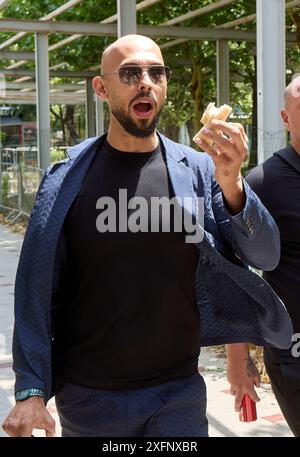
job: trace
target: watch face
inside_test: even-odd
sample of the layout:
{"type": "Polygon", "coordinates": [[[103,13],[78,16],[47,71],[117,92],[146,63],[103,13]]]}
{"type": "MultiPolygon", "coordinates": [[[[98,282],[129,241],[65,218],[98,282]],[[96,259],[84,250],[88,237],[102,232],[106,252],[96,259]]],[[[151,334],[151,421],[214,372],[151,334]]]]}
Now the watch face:
{"type": "Polygon", "coordinates": [[[15,397],[17,401],[22,401],[27,399],[27,397],[28,399],[30,395],[30,391],[31,390],[27,389],[16,393],[15,397]]]}

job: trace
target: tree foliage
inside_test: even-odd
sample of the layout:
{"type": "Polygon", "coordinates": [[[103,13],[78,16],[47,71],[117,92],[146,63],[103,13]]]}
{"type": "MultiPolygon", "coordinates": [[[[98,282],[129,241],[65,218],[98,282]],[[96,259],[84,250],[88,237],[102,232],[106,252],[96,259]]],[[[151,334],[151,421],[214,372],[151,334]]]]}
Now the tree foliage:
{"type": "MultiPolygon", "coordinates": [[[[169,85],[167,102],[161,118],[160,126],[162,130],[174,133],[173,138],[177,138],[179,125],[187,122],[191,137],[200,126],[200,117],[207,103],[216,99],[216,43],[212,41],[195,41],[191,40],[162,50],[166,63],[172,67],[173,74],[169,85]]],[[[230,42],[230,64],[232,79],[230,89],[230,101],[237,111],[249,114],[249,122],[256,126],[256,93],[255,44],[246,42],[230,42]]],[[[50,66],[65,61],[68,71],[85,70],[100,64],[100,57],[105,47],[115,39],[111,37],[102,37],[82,36],[69,44],[50,52],[49,58],[50,66]]],[[[215,2],[215,0],[164,0],[137,13],[137,19],[139,24],[157,25],[184,14],[215,2]]],[[[212,28],[241,17],[256,13],[256,0],[238,0],[224,7],[179,23],[177,26],[208,27],[212,28]]],[[[99,22],[116,13],[116,0],[86,0],[75,7],[59,16],[54,20],[63,20],[87,22],[99,22]]],[[[62,0],[13,0],[1,12],[2,16],[26,19],[39,19],[62,5],[62,0]]],[[[287,49],[287,67],[291,74],[299,69],[299,47],[287,49]]],[[[34,51],[34,34],[27,34],[10,48],[14,50],[34,51]]],[[[298,7],[287,11],[287,24],[290,29],[298,32],[300,38],[300,17],[298,7]]],[[[67,113],[67,108],[59,114],[59,108],[53,108],[53,121],[56,125],[60,117],[62,126],[67,113]]],[[[63,34],[50,34],[49,46],[65,38],[63,34]]],[[[255,30],[255,21],[239,25],[236,29],[255,30]]],[[[13,33],[1,33],[1,43],[13,33]]],[[[157,39],[158,44],[163,44],[173,39],[157,39]]],[[[33,68],[35,62],[26,62],[26,68],[33,68]]],[[[14,62],[3,62],[7,64],[14,62]]]]}

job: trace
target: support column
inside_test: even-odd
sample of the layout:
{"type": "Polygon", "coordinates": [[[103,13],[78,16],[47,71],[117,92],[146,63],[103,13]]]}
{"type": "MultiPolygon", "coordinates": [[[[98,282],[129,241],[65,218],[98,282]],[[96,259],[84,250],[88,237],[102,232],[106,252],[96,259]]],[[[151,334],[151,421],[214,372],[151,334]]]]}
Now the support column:
{"type": "Polygon", "coordinates": [[[1,133],[1,109],[0,112],[0,207],[3,203],[2,188],[3,183],[2,185],[2,150],[1,133]]]}
{"type": "Polygon", "coordinates": [[[96,135],[99,136],[103,134],[104,132],[104,118],[103,101],[101,100],[96,96],[96,135]]]}
{"type": "Polygon", "coordinates": [[[117,0],[117,4],[118,26],[118,38],[119,38],[125,35],[132,34],[136,34],[136,0],[117,0]]]}
{"type": "Polygon", "coordinates": [[[48,46],[48,35],[44,33],[35,33],[35,54],[36,88],[37,126],[38,147],[39,155],[39,167],[43,169],[47,168],[50,162],[50,112],[49,89],[49,69],[48,46]]]}
{"type": "Polygon", "coordinates": [[[284,106],[285,72],[285,48],[286,44],[285,33],[285,0],[256,0],[257,18],[257,97],[258,139],[258,163],[262,162],[272,155],[274,151],[286,146],[286,135],[280,113],[284,106]]]}
{"type": "Polygon", "coordinates": [[[216,44],[217,66],[217,105],[219,106],[223,104],[229,104],[230,83],[230,79],[229,48],[228,41],[224,40],[217,40],[216,44]]]}
{"type": "Polygon", "coordinates": [[[93,97],[94,93],[92,83],[92,79],[88,78],[86,80],[86,134],[87,138],[94,137],[96,133],[95,128],[95,116],[94,103],[94,99],[93,97]]]}

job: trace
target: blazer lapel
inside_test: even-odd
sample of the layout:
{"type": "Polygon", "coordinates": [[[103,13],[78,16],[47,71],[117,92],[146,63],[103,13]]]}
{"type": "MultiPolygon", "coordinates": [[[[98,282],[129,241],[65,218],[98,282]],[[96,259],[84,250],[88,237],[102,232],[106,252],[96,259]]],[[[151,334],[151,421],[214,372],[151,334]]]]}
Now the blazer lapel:
{"type": "Polygon", "coordinates": [[[193,178],[193,171],[186,165],[186,157],[181,148],[163,136],[159,134],[160,139],[163,146],[163,150],[170,179],[177,202],[179,206],[183,211],[184,222],[191,221],[193,228],[197,223],[197,230],[201,238],[196,243],[202,241],[204,234],[204,230],[202,199],[198,200],[193,178]]]}
{"type": "Polygon", "coordinates": [[[65,176],[62,183],[49,220],[51,226],[55,220],[55,225],[60,229],[63,223],[65,217],[71,205],[79,192],[89,167],[99,147],[104,140],[104,137],[100,137],[80,153],[74,157],[74,162],[65,176]]]}

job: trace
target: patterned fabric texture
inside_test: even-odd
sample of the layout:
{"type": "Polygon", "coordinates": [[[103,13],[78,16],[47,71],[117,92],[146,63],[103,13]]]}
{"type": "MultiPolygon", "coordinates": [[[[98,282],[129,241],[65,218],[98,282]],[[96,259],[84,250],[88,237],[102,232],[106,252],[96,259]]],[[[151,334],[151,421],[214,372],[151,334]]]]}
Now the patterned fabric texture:
{"type": "Polygon", "coordinates": [[[199,373],[187,378],[168,382],[157,386],[139,389],[113,391],[97,390],[69,383],[65,384],[63,388],[56,396],[56,404],[60,419],[63,437],[208,437],[208,425],[206,417],[206,389],[203,378],[199,373]]]}
{"type": "MultiPolygon", "coordinates": [[[[198,221],[198,197],[204,198],[204,223],[197,226],[203,235],[203,240],[197,244],[199,251],[199,263],[195,285],[196,289],[197,305],[201,319],[202,346],[236,342],[250,342],[261,345],[287,348],[291,345],[292,325],[288,314],[282,302],[264,280],[248,269],[247,265],[269,271],[277,266],[280,254],[279,231],[272,218],[250,187],[244,182],[246,202],[243,212],[231,218],[224,203],[221,190],[215,181],[213,162],[207,154],[199,153],[188,147],[177,144],[159,134],[171,182],[180,205],[188,196],[193,204],[184,206],[183,210],[189,212],[193,221],[198,221]]],[[[13,347],[14,369],[16,376],[15,391],[32,387],[44,389],[47,401],[55,392],[55,372],[59,364],[59,350],[55,338],[55,320],[60,306],[59,295],[60,285],[64,278],[64,269],[66,258],[65,242],[62,229],[65,217],[81,186],[93,157],[105,139],[105,136],[86,140],[69,151],[69,159],[49,167],[41,183],[23,244],[15,284],[15,321],[13,347]]]]}

